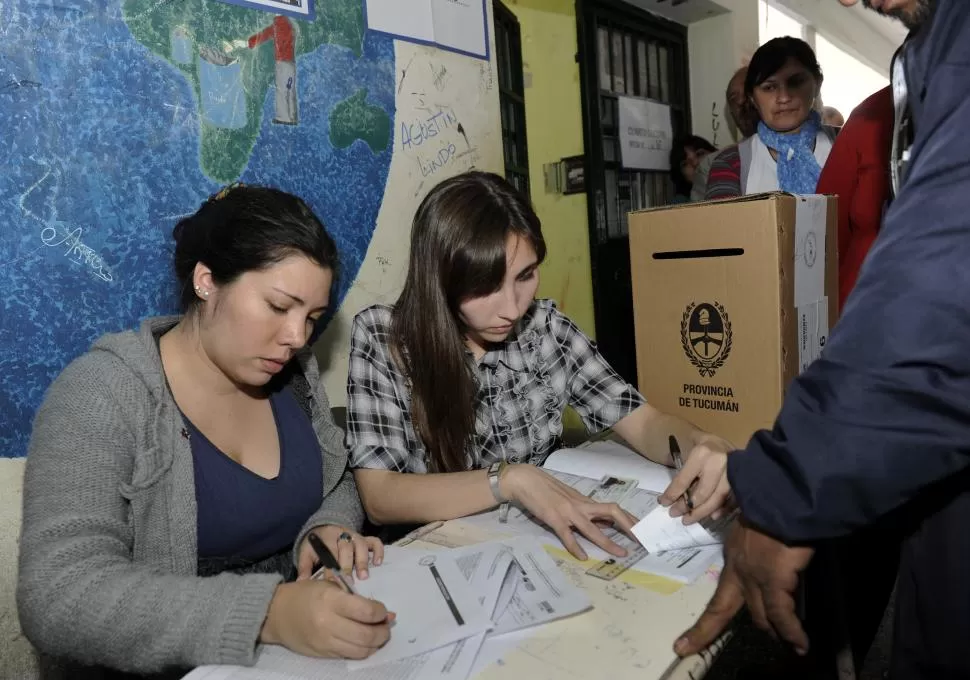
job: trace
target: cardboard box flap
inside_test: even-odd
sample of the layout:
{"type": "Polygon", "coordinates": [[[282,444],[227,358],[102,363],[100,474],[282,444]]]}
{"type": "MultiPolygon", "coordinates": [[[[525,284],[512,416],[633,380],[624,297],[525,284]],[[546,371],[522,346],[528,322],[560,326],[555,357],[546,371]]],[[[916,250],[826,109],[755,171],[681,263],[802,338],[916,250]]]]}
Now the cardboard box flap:
{"type": "Polygon", "coordinates": [[[684,210],[699,206],[720,205],[761,201],[768,199],[788,197],[793,199],[797,195],[785,192],[777,191],[745,195],[732,198],[707,200],[705,201],[684,203],[656,206],[645,208],[631,212],[630,214],[639,214],[663,210],[672,211],[684,210]]]}
{"type": "Polygon", "coordinates": [[[777,248],[778,234],[774,228],[766,228],[762,225],[783,221],[783,214],[794,211],[786,210],[788,204],[774,200],[734,202],[730,205],[715,202],[692,204],[691,213],[679,208],[657,211],[645,211],[631,214],[629,226],[632,249],[649,251],[649,256],[655,260],[684,259],[695,257],[711,258],[740,255],[749,250],[770,247],[773,255],[777,248]]]}

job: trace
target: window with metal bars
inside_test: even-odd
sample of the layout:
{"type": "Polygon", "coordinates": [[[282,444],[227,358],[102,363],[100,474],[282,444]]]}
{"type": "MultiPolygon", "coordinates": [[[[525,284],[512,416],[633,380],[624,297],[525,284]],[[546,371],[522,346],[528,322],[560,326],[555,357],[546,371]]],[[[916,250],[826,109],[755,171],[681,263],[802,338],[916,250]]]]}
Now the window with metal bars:
{"type": "Polygon", "coordinates": [[[621,0],[577,0],[579,51],[584,127],[585,164],[596,333],[601,353],[624,378],[635,385],[637,379],[628,229],[628,212],[669,203],[673,193],[668,171],[627,170],[621,163],[618,123],[618,96],[646,97],[670,106],[674,137],[690,129],[686,27],[663,19],[621,0]]]}
{"type": "Polygon", "coordinates": [[[495,0],[493,8],[495,28],[496,56],[505,175],[509,182],[526,195],[530,195],[530,187],[525,119],[524,84],[520,25],[514,14],[499,1],[495,0]]]}
{"type": "Polygon", "coordinates": [[[628,213],[633,210],[667,204],[673,196],[668,172],[624,169],[621,165],[617,124],[618,114],[618,96],[632,96],[652,99],[670,106],[675,136],[686,129],[686,99],[677,76],[678,65],[685,59],[684,40],[679,36],[664,37],[663,32],[638,30],[634,25],[600,13],[595,24],[598,97],[598,135],[601,141],[604,194],[599,201],[596,225],[599,238],[603,240],[626,236],[628,232],[628,213]]]}

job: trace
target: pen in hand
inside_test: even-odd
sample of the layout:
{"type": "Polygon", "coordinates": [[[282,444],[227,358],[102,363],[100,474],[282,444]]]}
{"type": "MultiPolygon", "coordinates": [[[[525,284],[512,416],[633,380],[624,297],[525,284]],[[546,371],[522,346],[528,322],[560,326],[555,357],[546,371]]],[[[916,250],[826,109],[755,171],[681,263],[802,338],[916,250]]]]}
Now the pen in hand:
{"type": "Polygon", "coordinates": [[[311,531],[307,536],[308,541],[319,559],[319,566],[313,570],[326,576],[326,568],[333,572],[335,579],[339,586],[348,594],[354,594],[354,590],[342,573],[339,564],[334,556],[319,537],[311,531]],[[320,567],[324,569],[324,572],[319,572],[320,567]]]}
{"type": "MultiPolygon", "coordinates": [[[[679,473],[683,468],[683,460],[679,446],[675,436],[669,435],[669,443],[670,453],[676,469],[679,473]]],[[[688,513],[693,511],[694,507],[690,491],[691,486],[693,486],[693,481],[684,492],[684,498],[688,513]]]]}

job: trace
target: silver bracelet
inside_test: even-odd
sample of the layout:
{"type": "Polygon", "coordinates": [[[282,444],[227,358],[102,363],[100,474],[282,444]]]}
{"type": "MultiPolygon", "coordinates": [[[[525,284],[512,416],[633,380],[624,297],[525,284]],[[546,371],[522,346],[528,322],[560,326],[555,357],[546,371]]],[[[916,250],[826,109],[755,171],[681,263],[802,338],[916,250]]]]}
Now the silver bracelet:
{"type": "Polygon", "coordinates": [[[502,494],[499,486],[500,476],[507,464],[505,461],[499,461],[490,465],[488,469],[488,478],[491,492],[496,502],[499,503],[499,519],[500,523],[506,523],[508,518],[509,502],[502,494]]]}
{"type": "Polygon", "coordinates": [[[487,470],[490,489],[494,499],[498,503],[503,503],[507,501],[502,494],[499,485],[501,472],[503,471],[506,464],[503,460],[490,464],[487,470]]]}

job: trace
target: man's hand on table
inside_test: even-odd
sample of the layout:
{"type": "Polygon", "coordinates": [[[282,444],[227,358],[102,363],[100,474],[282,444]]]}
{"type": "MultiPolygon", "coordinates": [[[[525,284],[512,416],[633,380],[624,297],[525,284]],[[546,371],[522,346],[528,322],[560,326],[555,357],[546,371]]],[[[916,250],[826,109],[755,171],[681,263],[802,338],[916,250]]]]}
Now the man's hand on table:
{"type": "Polygon", "coordinates": [[[728,626],[743,604],[747,604],[753,620],[758,627],[792,644],[798,654],[806,654],[809,642],[796,612],[795,596],[799,580],[799,573],[807,567],[814,553],[813,549],[805,547],[790,547],[750,526],[741,518],[732,528],[725,546],[725,562],[716,591],[697,623],[680,637],[674,645],[675,652],[682,657],[699,652],[713,642],[728,626]]]}

